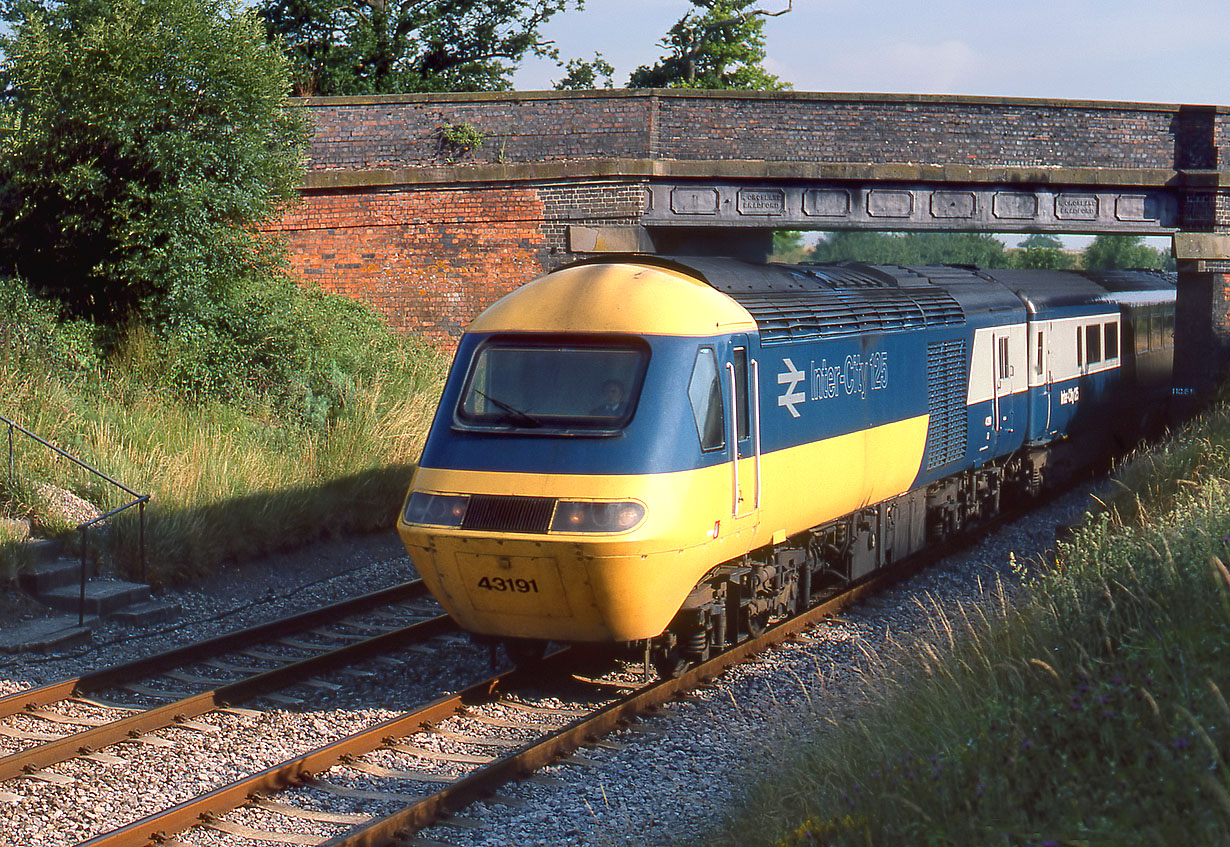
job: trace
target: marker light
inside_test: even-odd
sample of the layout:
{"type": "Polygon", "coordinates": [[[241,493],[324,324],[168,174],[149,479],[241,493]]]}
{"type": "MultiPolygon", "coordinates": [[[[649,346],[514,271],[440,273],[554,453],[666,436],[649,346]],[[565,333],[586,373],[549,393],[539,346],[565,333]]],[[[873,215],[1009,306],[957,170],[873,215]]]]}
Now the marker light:
{"type": "Polygon", "coordinates": [[[411,524],[422,524],[449,527],[459,527],[465,516],[469,500],[469,496],[432,494],[423,492],[415,492],[409,497],[403,516],[404,522],[411,524]]]}
{"type": "Polygon", "coordinates": [[[622,532],[634,528],[645,516],[645,506],[635,502],[589,502],[560,500],[557,505],[550,529],[553,532],[622,532]]]}

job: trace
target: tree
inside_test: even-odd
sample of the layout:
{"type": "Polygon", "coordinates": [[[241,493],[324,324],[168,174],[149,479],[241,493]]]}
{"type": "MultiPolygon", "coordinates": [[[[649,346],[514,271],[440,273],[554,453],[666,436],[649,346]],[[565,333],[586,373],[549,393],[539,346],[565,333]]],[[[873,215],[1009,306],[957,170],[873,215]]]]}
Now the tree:
{"type": "Polygon", "coordinates": [[[115,324],[138,316],[166,324],[179,316],[204,313],[236,287],[280,268],[276,247],[254,230],[295,195],[301,180],[305,132],[298,114],[283,107],[288,83],[284,57],[267,43],[261,23],[236,0],[210,5],[187,0],[70,0],[22,7],[11,35],[1,39],[12,130],[0,142],[0,271],[22,275],[36,293],[60,299],[69,315],[115,324]]]}
{"type": "Polygon", "coordinates": [[[615,69],[600,53],[595,53],[593,61],[575,59],[569,60],[564,67],[567,72],[565,77],[554,83],[554,90],[590,90],[600,88],[609,89],[613,87],[612,76],[615,69]]]}
{"type": "Polygon", "coordinates": [[[1062,250],[1063,242],[1055,236],[1039,234],[1032,234],[1018,243],[1019,250],[1012,256],[1014,267],[1024,269],[1046,269],[1061,270],[1073,268],[1074,259],[1062,250]]]}
{"type": "Polygon", "coordinates": [[[774,230],[773,235],[773,247],[770,261],[794,264],[808,260],[810,249],[804,242],[805,232],[786,230],[774,230]]]}
{"type": "Polygon", "coordinates": [[[537,31],[550,18],[569,7],[581,8],[583,0],[263,0],[259,10],[271,39],[283,41],[290,59],[296,95],[353,95],[429,91],[508,90],[511,86],[511,73],[526,54],[556,56],[552,43],[541,41],[537,31]]]}
{"type": "Polygon", "coordinates": [[[776,17],[792,10],[792,2],[784,10],[772,12],[751,8],[758,0],[690,0],[696,9],[688,13],[672,27],[660,44],[671,52],[652,67],[644,66],[634,71],[629,82],[630,88],[665,88],[670,87],[708,89],[780,90],[791,87],[760,67],[766,57],[764,29],[764,17],[776,17]]]}
{"type": "Polygon", "coordinates": [[[1082,251],[1082,264],[1087,269],[1174,268],[1174,260],[1159,251],[1143,243],[1143,235],[1099,235],[1082,251]]]}
{"type": "Polygon", "coordinates": [[[1003,244],[992,235],[968,233],[882,233],[862,231],[841,231],[830,233],[812,249],[812,261],[854,261],[878,264],[917,265],[944,264],[966,264],[984,267],[1007,267],[1008,259],[1003,244]]]}

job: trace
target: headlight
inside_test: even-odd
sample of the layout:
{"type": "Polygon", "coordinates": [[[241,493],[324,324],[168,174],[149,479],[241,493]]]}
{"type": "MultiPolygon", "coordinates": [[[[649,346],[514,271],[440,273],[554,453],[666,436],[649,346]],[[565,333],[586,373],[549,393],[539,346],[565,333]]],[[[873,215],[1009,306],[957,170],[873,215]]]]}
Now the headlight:
{"type": "Polygon", "coordinates": [[[553,532],[620,532],[629,530],[639,524],[645,515],[645,507],[635,502],[611,502],[603,503],[560,500],[557,505],[550,529],[553,532]]]}
{"type": "Polygon", "coordinates": [[[414,492],[408,500],[403,515],[404,522],[412,524],[423,524],[448,527],[459,527],[465,516],[469,500],[469,496],[432,494],[421,492],[414,492]]]}

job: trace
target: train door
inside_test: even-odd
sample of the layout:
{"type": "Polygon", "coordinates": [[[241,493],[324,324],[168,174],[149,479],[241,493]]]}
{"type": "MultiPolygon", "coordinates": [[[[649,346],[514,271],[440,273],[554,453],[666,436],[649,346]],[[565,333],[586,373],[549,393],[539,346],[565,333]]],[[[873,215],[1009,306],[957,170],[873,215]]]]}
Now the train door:
{"type": "Polygon", "coordinates": [[[731,508],[732,528],[738,532],[757,523],[761,497],[761,443],[759,403],[759,364],[751,355],[747,335],[733,335],[724,365],[726,389],[724,393],[728,397],[727,434],[731,464],[731,508]]]}
{"type": "Polygon", "coordinates": [[[1028,326],[1029,374],[1028,382],[1030,399],[1029,409],[1030,421],[1027,429],[1029,441],[1048,441],[1052,433],[1052,405],[1053,401],[1051,363],[1051,323],[1041,321],[1031,321],[1028,326]]]}
{"type": "Polygon", "coordinates": [[[1009,356],[1009,336],[1006,327],[994,330],[991,334],[989,355],[990,359],[989,364],[991,375],[991,407],[988,421],[989,425],[988,441],[993,456],[998,452],[998,444],[1006,422],[1005,415],[1010,409],[1010,380],[1011,362],[1009,356]]]}

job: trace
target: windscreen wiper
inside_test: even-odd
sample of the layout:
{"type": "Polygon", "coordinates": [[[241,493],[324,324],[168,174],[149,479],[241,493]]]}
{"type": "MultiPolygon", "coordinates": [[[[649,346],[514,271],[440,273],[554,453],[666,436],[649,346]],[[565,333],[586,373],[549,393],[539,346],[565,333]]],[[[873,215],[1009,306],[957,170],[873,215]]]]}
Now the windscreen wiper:
{"type": "Polygon", "coordinates": [[[483,398],[489,401],[510,415],[517,421],[521,423],[536,427],[543,427],[544,423],[526,412],[516,408],[505,402],[489,395],[482,391],[474,387],[473,391],[483,398]]]}

